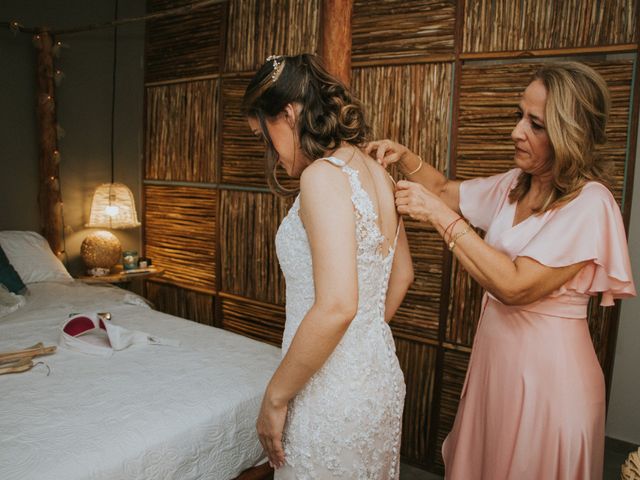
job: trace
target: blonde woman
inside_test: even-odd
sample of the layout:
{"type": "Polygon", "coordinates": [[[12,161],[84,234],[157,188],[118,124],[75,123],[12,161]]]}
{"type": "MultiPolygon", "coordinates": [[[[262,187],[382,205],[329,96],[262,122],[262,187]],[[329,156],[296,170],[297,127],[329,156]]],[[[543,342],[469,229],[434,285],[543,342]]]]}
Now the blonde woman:
{"type": "Polygon", "coordinates": [[[461,182],[449,180],[404,147],[387,140],[372,142],[367,148],[384,166],[397,161],[412,181],[399,183],[395,200],[399,212],[435,226],[459,262],[486,291],[454,427],[442,447],[447,479],[588,480],[603,477],[605,390],[603,374],[593,348],[586,319],[589,296],[603,293],[601,305],[613,305],[613,299],[635,296],[622,217],[615,200],[602,181],[606,178],[602,159],[595,148],[606,142],[605,130],[609,103],[607,84],[593,69],[578,63],[562,63],[540,68],[524,91],[515,113],[516,123],[511,135],[515,149],[515,168],[495,176],[461,182]],[[487,231],[483,240],[471,226],[487,231]]]}
{"type": "Polygon", "coordinates": [[[393,185],[384,169],[358,148],[364,143],[367,127],[361,105],[340,82],[327,73],[315,55],[273,56],[260,68],[248,87],[243,102],[253,134],[264,140],[267,148],[267,174],[275,191],[281,191],[274,172],[279,163],[291,177],[300,177],[300,192],[278,230],[276,240],[278,258],[286,280],[286,322],[282,348],[284,358],[267,387],[257,423],[258,434],[278,479],[397,479],[399,472],[399,447],[405,386],[387,321],[393,316],[414,277],[406,236],[395,207],[393,185]]]}

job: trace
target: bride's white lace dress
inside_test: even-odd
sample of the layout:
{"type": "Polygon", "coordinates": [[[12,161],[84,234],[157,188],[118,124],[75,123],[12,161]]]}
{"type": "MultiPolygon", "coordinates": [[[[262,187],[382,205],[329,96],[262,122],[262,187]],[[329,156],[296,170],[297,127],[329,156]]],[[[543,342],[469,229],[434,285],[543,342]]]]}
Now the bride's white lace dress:
{"type": "MultiPolygon", "coordinates": [[[[399,475],[399,455],[405,386],[390,328],[384,320],[385,300],[395,247],[395,243],[386,255],[382,251],[384,239],[376,223],[377,217],[370,198],[360,183],[357,170],[345,165],[342,160],[331,157],[326,159],[338,167],[348,176],[352,191],[356,228],[359,301],[357,313],[341,341],[323,366],[290,403],[284,434],[285,466],[275,471],[275,479],[397,479],[399,475]]],[[[304,227],[298,215],[299,203],[298,197],[279,228],[276,238],[276,250],[286,281],[286,322],[282,348],[285,355],[302,320],[314,302],[314,286],[310,248],[304,227]]]]}

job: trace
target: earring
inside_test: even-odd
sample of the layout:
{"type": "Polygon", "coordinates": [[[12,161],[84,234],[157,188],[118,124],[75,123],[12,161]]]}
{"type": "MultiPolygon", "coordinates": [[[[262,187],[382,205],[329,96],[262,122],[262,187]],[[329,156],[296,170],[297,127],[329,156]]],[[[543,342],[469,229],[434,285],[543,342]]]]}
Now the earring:
{"type": "Polygon", "coordinates": [[[295,171],[296,161],[296,156],[297,144],[294,130],[292,127],[293,144],[294,148],[293,153],[293,165],[292,170],[295,171]]]}
{"type": "Polygon", "coordinates": [[[291,195],[297,193],[297,189],[289,189],[284,187],[279,181],[277,175],[277,169],[278,165],[279,164],[275,163],[272,172],[272,178],[277,187],[283,194],[287,195],[291,195]]]}

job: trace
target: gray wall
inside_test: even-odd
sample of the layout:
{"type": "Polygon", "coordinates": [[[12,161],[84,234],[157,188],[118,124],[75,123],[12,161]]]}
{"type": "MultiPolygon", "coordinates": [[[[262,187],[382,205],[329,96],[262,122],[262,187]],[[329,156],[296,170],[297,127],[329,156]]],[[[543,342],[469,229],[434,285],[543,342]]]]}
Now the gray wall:
{"type": "MultiPolygon", "coordinates": [[[[83,267],[79,256],[80,244],[90,231],[83,226],[88,220],[92,192],[96,186],[111,180],[110,139],[113,40],[113,29],[105,29],[84,33],[71,34],[57,38],[69,47],[64,48],[55,63],[66,75],[57,89],[56,101],[58,122],[66,134],[58,141],[61,154],[60,174],[64,213],[68,267],[72,274],[80,274],[83,267]]],[[[37,202],[37,129],[35,121],[35,49],[29,34],[15,34],[3,29],[0,33],[0,103],[3,113],[0,123],[0,199],[0,229],[39,230],[37,202]]],[[[115,181],[125,183],[134,193],[139,216],[142,172],[143,80],[144,24],[119,26],[115,127],[115,181]]],[[[0,4],[0,20],[18,20],[26,26],[70,27],[112,21],[114,12],[115,0],[67,0],[63,2],[55,0],[3,0],[0,4]]],[[[119,0],[119,18],[144,15],[145,0],[119,0]]],[[[140,249],[141,228],[113,231],[120,239],[124,249],[140,249]]]]}
{"type": "MultiPolygon", "coordinates": [[[[61,182],[67,231],[67,249],[72,273],[79,273],[81,266],[78,256],[80,244],[89,231],[83,227],[88,217],[92,191],[98,184],[110,181],[109,141],[112,50],[112,30],[101,30],[96,32],[71,35],[61,39],[71,47],[64,50],[57,63],[66,75],[57,94],[58,121],[67,133],[60,141],[61,161],[61,182]]],[[[35,120],[35,52],[29,35],[21,34],[15,35],[5,30],[0,32],[0,104],[2,111],[0,124],[0,229],[25,229],[38,230],[37,193],[37,138],[35,120]]],[[[139,215],[142,171],[143,79],[143,24],[119,27],[118,70],[116,117],[116,157],[115,180],[127,184],[135,194],[139,215]]],[[[623,301],[607,427],[607,435],[640,444],[640,298],[623,301]]],[[[68,0],[61,2],[54,0],[3,0],[0,4],[0,20],[17,20],[26,25],[75,26],[112,20],[114,0],[68,0]]],[[[640,154],[636,166],[630,237],[630,248],[635,280],[640,282],[640,174],[640,154]]],[[[120,17],[136,16],[144,13],[144,0],[120,0],[120,17]]],[[[116,231],[125,248],[140,249],[140,229],[116,231]]]]}
{"type": "MultiPolygon", "coordinates": [[[[640,445],[640,296],[622,302],[622,308],[617,343],[607,423],[607,435],[640,445]]],[[[636,282],[636,288],[640,294],[640,148],[638,148],[635,165],[634,194],[629,230],[629,246],[634,278],[636,282]]]]}

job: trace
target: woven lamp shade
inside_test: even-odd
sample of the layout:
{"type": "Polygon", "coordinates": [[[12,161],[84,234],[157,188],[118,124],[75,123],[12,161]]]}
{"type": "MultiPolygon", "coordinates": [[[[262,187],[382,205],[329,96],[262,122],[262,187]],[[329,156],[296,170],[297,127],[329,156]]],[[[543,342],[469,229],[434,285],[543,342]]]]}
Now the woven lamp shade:
{"type": "Polygon", "coordinates": [[[125,185],[120,183],[106,183],[97,187],[94,193],[92,202],[89,222],[85,225],[88,227],[111,228],[118,229],[123,228],[131,228],[140,226],[137,216],[133,195],[129,188],[125,185]]]}

